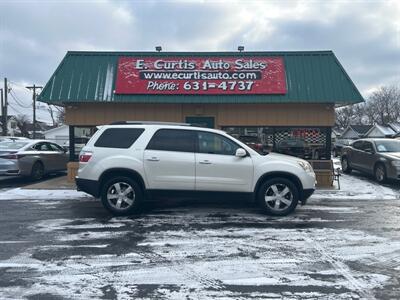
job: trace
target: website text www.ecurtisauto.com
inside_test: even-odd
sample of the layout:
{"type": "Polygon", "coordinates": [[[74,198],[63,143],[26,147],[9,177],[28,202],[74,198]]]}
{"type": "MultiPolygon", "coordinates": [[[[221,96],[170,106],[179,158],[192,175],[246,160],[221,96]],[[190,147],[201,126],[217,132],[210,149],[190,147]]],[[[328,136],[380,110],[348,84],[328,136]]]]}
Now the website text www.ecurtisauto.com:
{"type": "Polygon", "coordinates": [[[239,72],[229,71],[141,71],[139,74],[139,79],[152,80],[162,79],[167,80],[234,80],[238,79],[243,80],[258,80],[262,78],[260,71],[239,72]]]}

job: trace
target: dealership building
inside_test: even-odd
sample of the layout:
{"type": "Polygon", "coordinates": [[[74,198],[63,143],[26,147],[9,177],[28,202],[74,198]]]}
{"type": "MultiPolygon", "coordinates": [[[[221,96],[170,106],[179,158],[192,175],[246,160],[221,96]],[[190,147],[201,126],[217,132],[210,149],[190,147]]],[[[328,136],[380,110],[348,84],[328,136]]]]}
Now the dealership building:
{"type": "Polygon", "coordinates": [[[68,52],[42,91],[38,100],[65,107],[65,120],[70,132],[70,169],[75,168],[79,146],[97,130],[96,126],[124,120],[182,122],[221,129],[251,145],[256,145],[267,150],[298,156],[313,162],[316,169],[327,169],[331,148],[331,129],[335,122],[334,108],[364,101],[360,93],[332,51],[272,52],[68,52]]]}

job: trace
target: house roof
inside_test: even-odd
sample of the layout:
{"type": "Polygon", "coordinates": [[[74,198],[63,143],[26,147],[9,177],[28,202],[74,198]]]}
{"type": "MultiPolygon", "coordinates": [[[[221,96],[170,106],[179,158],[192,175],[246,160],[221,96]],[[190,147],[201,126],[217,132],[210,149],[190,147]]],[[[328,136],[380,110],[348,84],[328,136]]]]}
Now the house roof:
{"type": "Polygon", "coordinates": [[[361,135],[363,135],[367,133],[374,125],[350,125],[351,128],[357,133],[361,135]]]}
{"type": "Polygon", "coordinates": [[[400,123],[389,123],[388,125],[391,129],[397,133],[400,133],[400,123]]]}
{"type": "Polygon", "coordinates": [[[53,104],[64,104],[84,102],[112,102],[141,103],[326,103],[340,105],[354,104],[364,101],[362,96],[332,51],[276,52],[83,52],[69,51],[66,55],[40,94],[37,100],[53,104]],[[280,95],[138,95],[114,94],[118,59],[122,57],[192,57],[233,56],[237,57],[276,56],[282,57],[284,61],[287,86],[287,93],[280,95]]]}
{"type": "Polygon", "coordinates": [[[387,126],[384,126],[376,124],[375,125],[371,127],[365,135],[367,136],[375,129],[376,129],[384,136],[391,136],[395,134],[395,131],[391,129],[391,128],[387,126]]]}

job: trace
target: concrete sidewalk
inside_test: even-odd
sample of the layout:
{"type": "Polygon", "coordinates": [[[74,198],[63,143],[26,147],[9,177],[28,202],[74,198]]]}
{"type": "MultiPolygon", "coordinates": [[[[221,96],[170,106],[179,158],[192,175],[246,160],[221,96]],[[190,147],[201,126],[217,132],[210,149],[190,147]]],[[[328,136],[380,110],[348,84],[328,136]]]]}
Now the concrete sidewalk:
{"type": "Polygon", "coordinates": [[[37,183],[36,183],[23,187],[23,189],[33,189],[54,190],[58,190],[62,189],[67,190],[76,190],[76,186],[74,182],[68,182],[67,177],[68,176],[60,176],[62,177],[53,178],[37,183]]]}

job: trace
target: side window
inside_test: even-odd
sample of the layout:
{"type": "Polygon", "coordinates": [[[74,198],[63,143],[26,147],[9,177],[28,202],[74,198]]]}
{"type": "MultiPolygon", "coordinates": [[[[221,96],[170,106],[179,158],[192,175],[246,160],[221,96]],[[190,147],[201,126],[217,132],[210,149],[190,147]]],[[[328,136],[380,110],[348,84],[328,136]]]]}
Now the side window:
{"type": "Polygon", "coordinates": [[[362,146],[363,142],[361,141],[357,141],[353,143],[352,146],[354,148],[358,150],[362,150],[362,146]]]}
{"type": "Polygon", "coordinates": [[[224,155],[235,155],[237,149],[241,147],[229,139],[223,136],[209,132],[198,132],[198,147],[199,153],[217,154],[224,155]]]}
{"type": "Polygon", "coordinates": [[[366,152],[371,152],[369,153],[373,152],[373,146],[371,142],[364,142],[363,146],[363,150],[366,152]]]}
{"type": "Polygon", "coordinates": [[[146,150],[176,151],[179,152],[195,152],[195,131],[189,130],[164,129],[163,129],[160,129],[155,133],[150,141],[147,146],[146,150]]]}
{"type": "Polygon", "coordinates": [[[38,151],[52,151],[48,145],[47,143],[39,143],[35,145],[34,144],[33,148],[38,151]]]}
{"type": "Polygon", "coordinates": [[[49,145],[51,149],[51,151],[64,152],[64,150],[59,146],[55,144],[49,143],[49,145]]]}
{"type": "Polygon", "coordinates": [[[145,130],[141,128],[107,128],[101,135],[97,140],[94,145],[95,147],[116,148],[121,148],[125,149],[130,148],[133,144],[145,130]]]}

